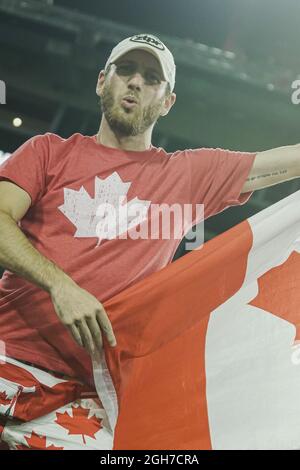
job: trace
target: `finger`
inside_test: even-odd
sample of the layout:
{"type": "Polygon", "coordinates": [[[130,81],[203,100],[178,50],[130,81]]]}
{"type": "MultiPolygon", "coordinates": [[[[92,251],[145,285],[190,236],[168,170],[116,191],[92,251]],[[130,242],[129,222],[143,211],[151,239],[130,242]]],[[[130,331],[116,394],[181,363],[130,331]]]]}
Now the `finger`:
{"type": "Polygon", "coordinates": [[[93,353],[95,348],[94,347],[93,339],[89,329],[86,323],[85,319],[81,319],[80,322],[78,322],[77,326],[79,329],[81,337],[83,341],[84,346],[91,355],[93,353]]]}
{"type": "Polygon", "coordinates": [[[97,320],[101,328],[108,340],[111,346],[116,346],[117,342],[113,331],[112,326],[108,318],[106,313],[103,308],[103,310],[99,310],[96,315],[97,320]]]}
{"type": "Polygon", "coordinates": [[[70,324],[72,325],[68,325],[69,330],[71,333],[75,341],[82,347],[84,347],[83,344],[80,334],[79,330],[78,329],[75,324],[70,324]]]}
{"type": "Polygon", "coordinates": [[[94,318],[90,318],[86,319],[87,324],[89,328],[95,344],[98,350],[102,350],[103,348],[103,343],[101,331],[100,327],[95,317],[94,318]]]}

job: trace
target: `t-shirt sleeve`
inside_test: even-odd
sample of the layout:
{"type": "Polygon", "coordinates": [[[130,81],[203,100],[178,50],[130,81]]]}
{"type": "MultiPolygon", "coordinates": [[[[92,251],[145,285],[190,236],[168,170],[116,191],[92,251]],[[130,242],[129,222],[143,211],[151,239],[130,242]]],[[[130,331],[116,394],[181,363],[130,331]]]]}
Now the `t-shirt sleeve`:
{"type": "Polygon", "coordinates": [[[204,204],[204,211],[205,219],[222,211],[229,206],[241,205],[247,202],[254,192],[241,193],[243,187],[250,172],[253,165],[256,153],[250,152],[241,152],[228,150],[217,148],[203,148],[198,149],[184,150],[184,158],[189,170],[190,180],[191,200],[192,204],[204,204]]]}
{"type": "Polygon", "coordinates": [[[31,198],[31,208],[41,198],[45,191],[46,187],[46,177],[49,149],[47,141],[47,134],[43,135],[38,135],[31,138],[21,145],[0,167],[0,180],[8,180],[14,183],[26,191],[31,198]]]}

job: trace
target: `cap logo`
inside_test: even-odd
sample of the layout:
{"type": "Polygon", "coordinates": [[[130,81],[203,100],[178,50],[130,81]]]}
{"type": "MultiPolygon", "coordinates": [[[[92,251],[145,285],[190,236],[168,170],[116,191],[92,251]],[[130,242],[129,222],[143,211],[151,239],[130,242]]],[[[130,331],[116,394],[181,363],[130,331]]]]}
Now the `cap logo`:
{"type": "Polygon", "coordinates": [[[145,43],[149,45],[160,50],[165,50],[165,48],[163,44],[156,38],[152,36],[146,35],[136,35],[132,37],[131,36],[130,41],[141,43],[145,43]]]}

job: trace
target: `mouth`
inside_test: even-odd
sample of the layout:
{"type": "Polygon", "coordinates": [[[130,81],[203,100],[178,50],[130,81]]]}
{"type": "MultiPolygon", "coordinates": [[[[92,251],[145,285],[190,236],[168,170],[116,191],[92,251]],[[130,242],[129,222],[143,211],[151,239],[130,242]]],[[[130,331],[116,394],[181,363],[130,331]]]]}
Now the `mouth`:
{"type": "Polygon", "coordinates": [[[124,107],[128,109],[130,109],[136,106],[138,103],[136,98],[130,95],[128,95],[124,97],[121,102],[124,107]]]}

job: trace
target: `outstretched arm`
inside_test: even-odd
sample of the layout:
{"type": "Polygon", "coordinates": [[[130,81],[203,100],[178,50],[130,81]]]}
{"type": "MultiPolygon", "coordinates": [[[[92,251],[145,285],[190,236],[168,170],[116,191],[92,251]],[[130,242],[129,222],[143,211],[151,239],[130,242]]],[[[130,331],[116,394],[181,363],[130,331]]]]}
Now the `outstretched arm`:
{"type": "Polygon", "coordinates": [[[293,179],[300,177],[300,144],[280,147],[257,153],[250,173],[243,187],[242,192],[246,192],[253,191],[271,186],[293,179]]]}

